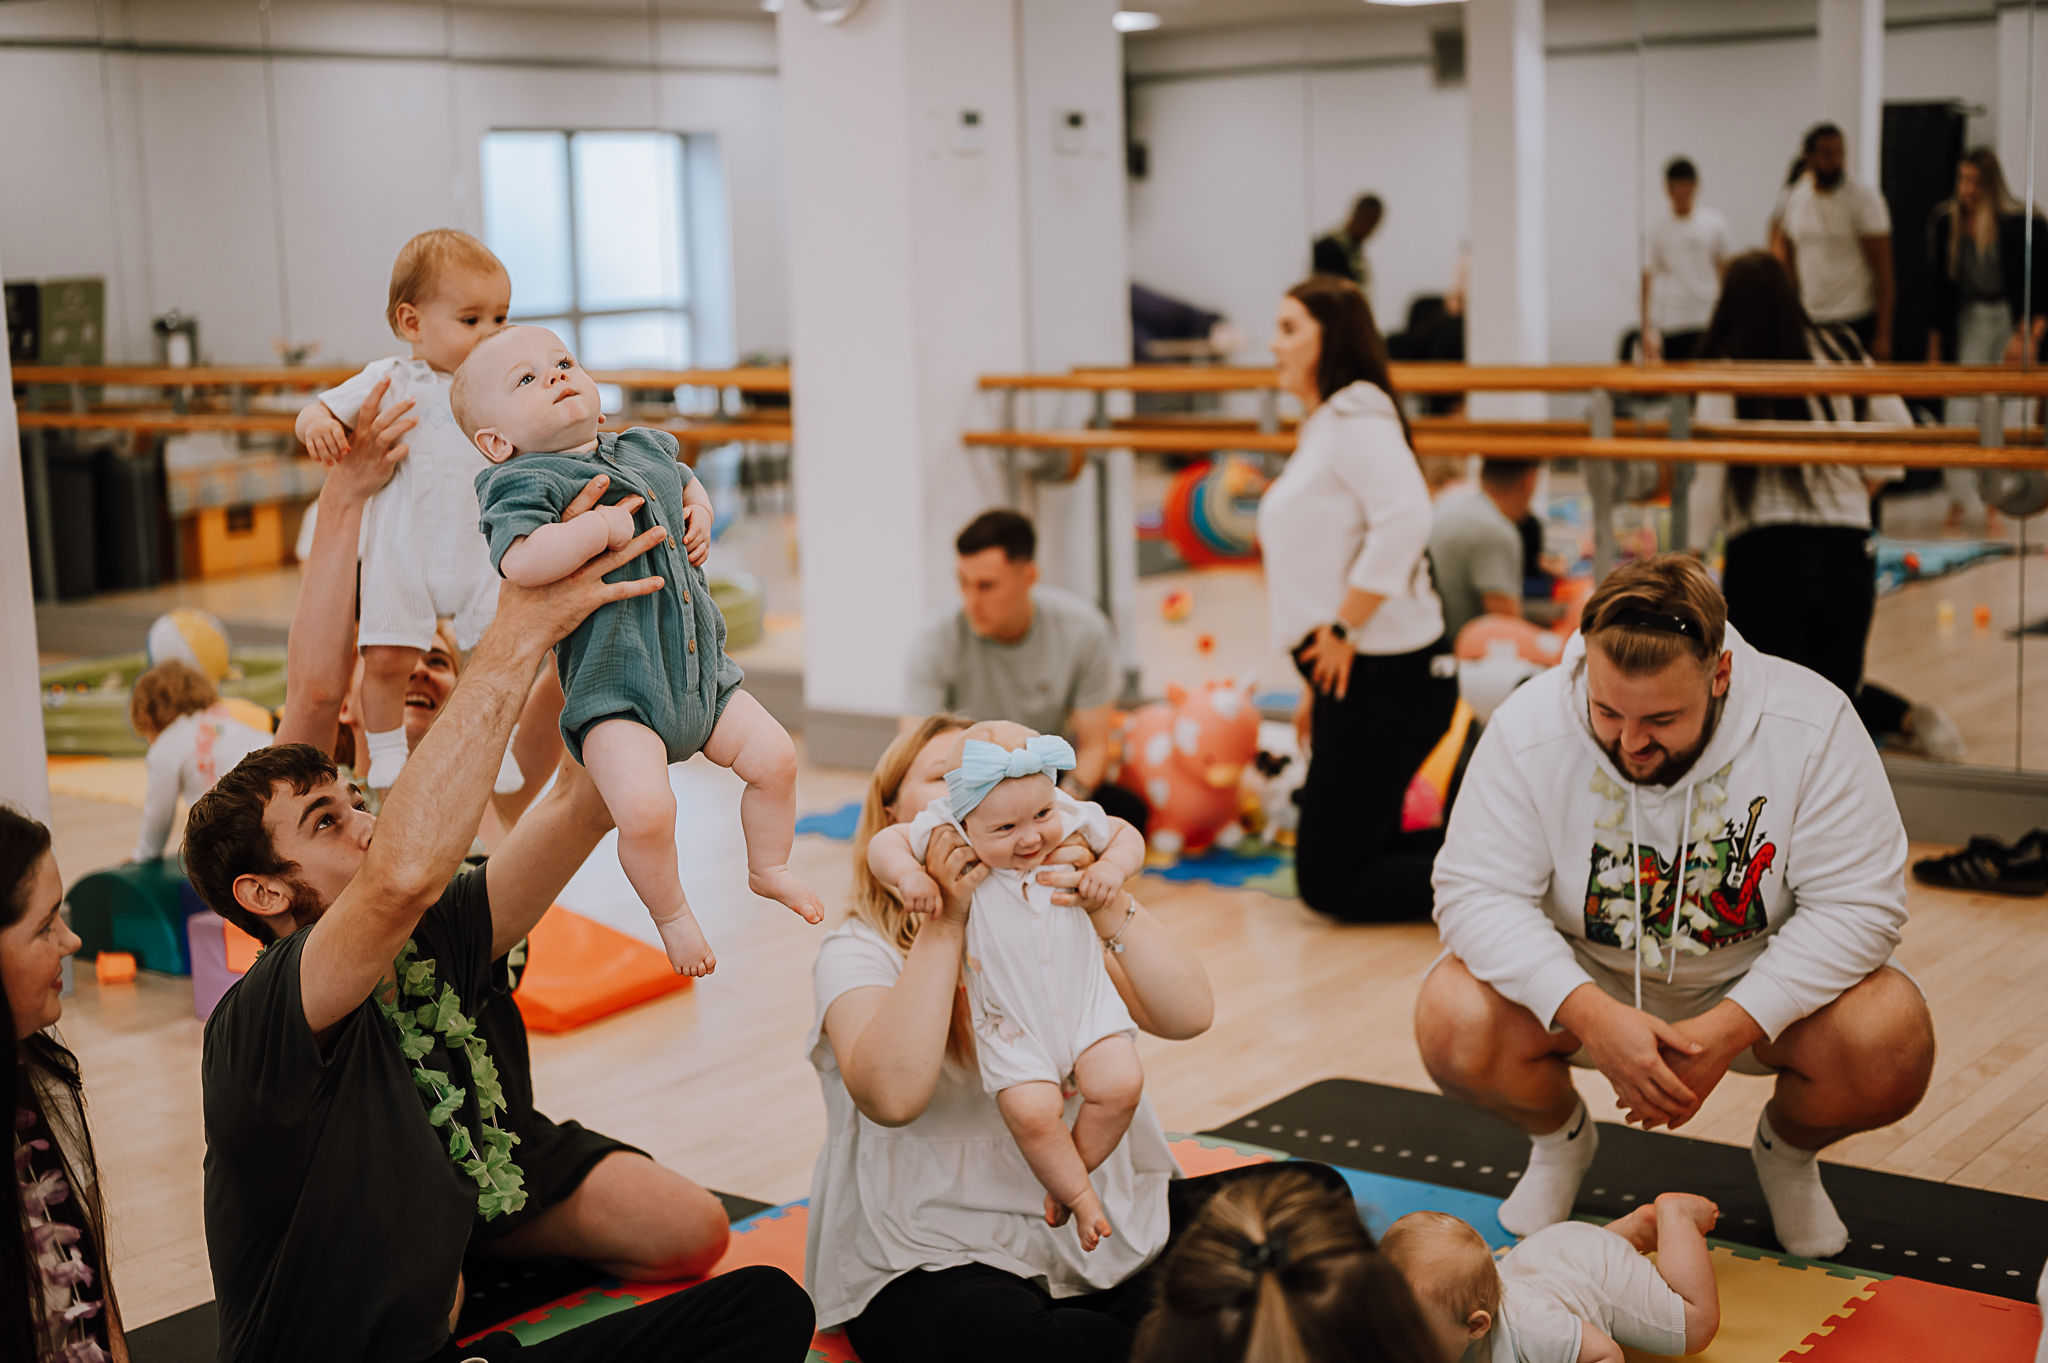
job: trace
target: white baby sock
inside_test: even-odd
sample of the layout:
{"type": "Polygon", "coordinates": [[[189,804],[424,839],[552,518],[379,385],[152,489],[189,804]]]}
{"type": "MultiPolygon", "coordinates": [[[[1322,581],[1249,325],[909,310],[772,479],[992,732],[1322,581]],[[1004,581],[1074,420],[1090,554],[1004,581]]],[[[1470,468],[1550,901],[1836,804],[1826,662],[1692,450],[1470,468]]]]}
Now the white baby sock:
{"type": "Polygon", "coordinates": [[[525,783],[525,777],[512,751],[512,745],[516,740],[518,730],[515,724],[510,737],[493,787],[494,793],[502,795],[515,793],[522,789],[525,783]]]}
{"type": "Polygon", "coordinates": [[[1804,1258],[1829,1258],[1844,1251],[1850,1237],[1822,1183],[1816,1154],[1791,1147],[1772,1128],[1767,1109],[1760,1116],[1750,1153],[1779,1239],[1789,1253],[1804,1258]]]}
{"type": "Polygon", "coordinates": [[[1528,1167],[1498,1213],[1501,1226],[1519,1237],[1527,1237],[1546,1227],[1569,1219],[1581,1182],[1596,1153],[1598,1143],[1597,1124],[1593,1123],[1582,1099],[1575,1106],[1572,1116],[1556,1131],[1531,1138],[1532,1152],[1528,1167]]]}
{"type": "Polygon", "coordinates": [[[374,789],[387,790],[395,783],[408,757],[408,744],[406,732],[402,726],[387,732],[371,732],[366,734],[366,744],[370,761],[364,784],[374,789]]]}

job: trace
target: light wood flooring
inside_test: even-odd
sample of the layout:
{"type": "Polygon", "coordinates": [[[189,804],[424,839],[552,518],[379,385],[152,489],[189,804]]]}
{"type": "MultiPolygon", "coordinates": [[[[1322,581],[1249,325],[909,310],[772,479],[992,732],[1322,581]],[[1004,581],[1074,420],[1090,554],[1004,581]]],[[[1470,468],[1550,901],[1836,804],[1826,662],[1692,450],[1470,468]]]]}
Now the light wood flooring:
{"type": "MultiPolygon", "coordinates": [[[[696,763],[679,769],[686,882],[720,954],[719,972],[691,990],[561,1037],[533,1037],[537,1087],[543,1109],[631,1140],[704,1184],[773,1202],[803,1197],[823,1132],[822,1103],[802,1046],[811,1021],[810,967],[820,933],[777,907],[736,892],[744,868],[728,827],[734,816],[727,776],[696,763]]],[[[1334,928],[1299,906],[1251,892],[1147,878],[1136,887],[1146,903],[1198,950],[1216,986],[1218,1021],[1201,1039],[1142,1045],[1149,1092],[1165,1124],[1178,1131],[1208,1128],[1318,1079],[1342,1075],[1426,1089],[1409,1022],[1418,978],[1439,948],[1430,926],[1334,928]]],[[[1948,895],[1915,887],[1902,957],[1929,992],[1942,1045],[1933,1090],[1918,1112],[1895,1128],[1845,1141],[1830,1157],[1887,1171],[2048,1198],[2048,1029],[2039,982],[2048,971],[2048,902],[1948,895]]],[[[86,977],[67,1006],[63,1032],[82,1059],[111,1207],[115,1272],[130,1321],[142,1324],[211,1297],[201,1216],[200,1034],[185,981],[158,978],[102,989],[86,977]]],[[[63,796],[55,805],[56,851],[67,882],[126,853],[138,810],[63,796]]],[[[1746,1144],[1767,1081],[1730,1076],[1694,1125],[1705,1138],[1746,1144]]],[[[617,870],[602,851],[563,900],[630,930],[639,908],[616,900],[617,870]]],[[[849,877],[847,844],[800,837],[795,866],[832,902],[841,902],[849,877]]],[[[805,767],[800,778],[800,809],[831,809],[860,793],[858,775],[805,767]]],[[[1598,1115],[1611,1107],[1596,1074],[1579,1080],[1598,1115]]]]}

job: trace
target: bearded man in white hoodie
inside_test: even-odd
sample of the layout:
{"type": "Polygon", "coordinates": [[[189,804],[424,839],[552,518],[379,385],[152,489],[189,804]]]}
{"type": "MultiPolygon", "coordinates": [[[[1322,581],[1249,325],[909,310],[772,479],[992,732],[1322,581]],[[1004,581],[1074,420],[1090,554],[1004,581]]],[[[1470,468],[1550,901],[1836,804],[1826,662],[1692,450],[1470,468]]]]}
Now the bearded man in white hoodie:
{"type": "Polygon", "coordinates": [[[1696,559],[1670,553],[1616,569],[1593,594],[1559,666],[1527,683],[1496,712],[1475,751],[1434,870],[1435,916],[1447,949],[1421,987],[1415,1025],[1425,1064],[1445,1093],[1510,1121],[1532,1136],[1532,1161],[1499,1216],[1519,1236],[1568,1218],[1599,1138],[1567,1068],[1587,1064],[1605,1074],[1628,1121],[1650,1128],[1684,1125],[1728,1070],[1778,1076],[1751,1149],[1779,1239],[1791,1253],[1820,1259],[1842,1252],[1849,1235],[1821,1184],[1816,1152],[1849,1135],[1898,1122],[1924,1097],[1934,1058],[1932,1019],[1918,988],[1891,957],[1904,923],[1905,834],[1880,758],[1844,694],[1811,670],[1755,651],[1727,623],[1723,596],[1696,559]]]}

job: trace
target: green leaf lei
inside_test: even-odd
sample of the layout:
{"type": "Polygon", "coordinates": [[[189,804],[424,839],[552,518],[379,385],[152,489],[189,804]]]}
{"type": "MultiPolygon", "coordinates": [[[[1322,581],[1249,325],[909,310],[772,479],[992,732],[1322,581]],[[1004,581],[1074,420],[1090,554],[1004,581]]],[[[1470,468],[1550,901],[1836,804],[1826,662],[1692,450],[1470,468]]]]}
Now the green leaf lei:
{"type": "Polygon", "coordinates": [[[522,1169],[511,1160],[511,1148],[520,1138],[499,1126],[494,1113],[507,1107],[497,1071],[474,1021],[463,1014],[452,986],[436,981],[434,960],[417,958],[416,944],[409,938],[395,963],[396,1001],[387,1001],[380,986],[377,1005],[398,1034],[402,1054],[413,1064],[412,1075],[434,1128],[446,1128],[446,1148],[451,1163],[478,1184],[477,1210],[486,1221],[521,1209],[527,1200],[522,1169]],[[466,1057],[477,1098],[482,1149],[458,1117],[468,1091],[454,1084],[447,1073],[422,1064],[435,1046],[430,1031],[441,1036],[451,1050],[460,1049],[466,1057]]]}

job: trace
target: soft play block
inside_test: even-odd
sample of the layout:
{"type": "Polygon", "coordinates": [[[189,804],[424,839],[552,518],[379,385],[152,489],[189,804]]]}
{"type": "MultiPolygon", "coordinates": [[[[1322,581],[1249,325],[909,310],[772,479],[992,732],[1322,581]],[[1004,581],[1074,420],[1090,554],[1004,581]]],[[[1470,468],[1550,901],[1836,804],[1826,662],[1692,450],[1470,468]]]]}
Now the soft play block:
{"type": "Polygon", "coordinates": [[[185,910],[180,898],[185,881],[176,859],[158,859],[125,864],[90,874],[73,886],[68,894],[72,926],[82,943],[78,956],[89,961],[103,951],[123,951],[134,955],[141,969],[180,976],[189,973],[190,965],[184,928],[185,910]]]}
{"type": "Polygon", "coordinates": [[[514,998],[528,1027],[536,1032],[560,1033],[688,986],[691,980],[675,973],[663,953],[624,934],[556,905],[551,907],[529,935],[526,966],[514,998]]]}
{"type": "Polygon", "coordinates": [[[185,928],[190,954],[195,1014],[202,1021],[206,1020],[227,990],[247,969],[247,962],[237,965],[229,946],[230,934],[249,942],[248,936],[208,908],[188,917],[185,928]]]}

